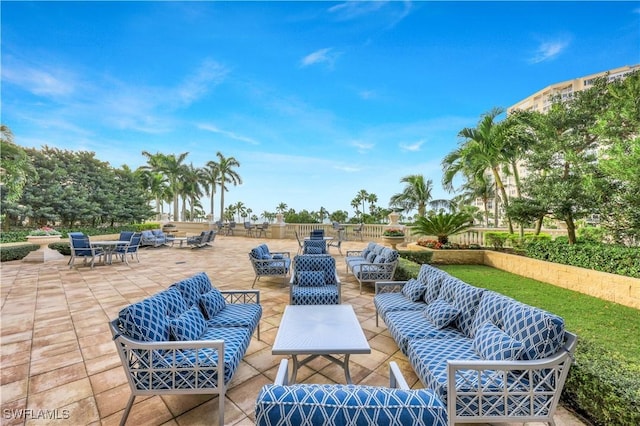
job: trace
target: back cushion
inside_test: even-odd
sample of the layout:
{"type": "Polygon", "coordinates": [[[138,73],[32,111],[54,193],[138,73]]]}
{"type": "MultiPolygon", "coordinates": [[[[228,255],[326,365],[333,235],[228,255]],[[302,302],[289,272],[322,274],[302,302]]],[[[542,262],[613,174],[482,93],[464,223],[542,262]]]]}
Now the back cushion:
{"type": "Polygon", "coordinates": [[[181,292],[188,307],[190,307],[198,302],[202,294],[209,292],[213,288],[207,275],[203,272],[202,272],[174,284],[181,292]]]}
{"type": "Polygon", "coordinates": [[[122,309],[119,314],[120,325],[127,336],[133,339],[143,341],[169,341],[169,323],[166,315],[167,305],[164,298],[153,296],[122,309]]]}
{"type": "Polygon", "coordinates": [[[504,316],[509,306],[514,303],[519,303],[514,300],[506,296],[489,290],[485,290],[480,301],[476,315],[473,322],[473,327],[474,335],[481,325],[487,322],[489,322],[495,325],[499,328],[503,328],[504,322],[504,316]]]}
{"type": "Polygon", "coordinates": [[[523,343],[525,347],[520,359],[529,360],[534,360],[544,358],[552,355],[557,352],[564,342],[564,323],[563,319],[540,309],[519,303],[513,303],[508,307],[504,317],[504,331],[513,338],[523,343]]]}
{"type": "Polygon", "coordinates": [[[418,280],[426,284],[423,301],[428,304],[436,300],[439,294],[442,280],[445,273],[438,269],[427,264],[423,264],[418,275],[418,280]]]}
{"type": "Polygon", "coordinates": [[[298,285],[306,287],[323,286],[325,285],[325,271],[306,271],[296,271],[296,280],[298,285]]]}
{"type": "Polygon", "coordinates": [[[450,276],[443,279],[440,292],[438,299],[444,299],[459,309],[460,313],[456,318],[454,322],[455,327],[462,332],[468,337],[473,337],[473,321],[484,289],[478,288],[470,285],[456,278],[450,276]]]}
{"type": "Polygon", "coordinates": [[[157,294],[155,297],[165,298],[164,299],[167,305],[167,315],[174,318],[179,316],[187,310],[189,309],[180,291],[173,285],[168,289],[163,291],[157,294]]]}
{"type": "Polygon", "coordinates": [[[209,292],[202,294],[199,300],[200,307],[205,314],[206,315],[206,319],[210,320],[211,319],[226,306],[226,301],[224,297],[220,291],[216,288],[212,288],[209,292]]]}

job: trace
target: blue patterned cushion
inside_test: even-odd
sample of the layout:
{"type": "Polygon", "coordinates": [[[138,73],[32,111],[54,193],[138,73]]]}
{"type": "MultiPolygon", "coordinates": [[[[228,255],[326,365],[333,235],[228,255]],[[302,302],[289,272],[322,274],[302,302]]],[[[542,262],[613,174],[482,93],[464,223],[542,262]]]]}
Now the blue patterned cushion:
{"type": "Polygon", "coordinates": [[[261,426],[273,426],[326,425],[330,426],[345,425],[420,425],[447,426],[446,406],[430,389],[405,390],[368,386],[325,384],[300,384],[285,386],[270,384],[261,389],[256,402],[256,425],[261,426]]]}
{"type": "Polygon", "coordinates": [[[377,256],[378,255],[374,252],[370,252],[370,254],[369,252],[366,258],[365,258],[367,262],[372,263],[374,263],[373,262],[377,256]]]}
{"type": "Polygon", "coordinates": [[[221,292],[217,288],[212,288],[212,290],[204,294],[200,297],[199,303],[208,320],[213,318],[220,311],[225,308],[226,302],[221,292]]]}
{"type": "Polygon", "coordinates": [[[427,264],[423,264],[418,275],[417,279],[422,282],[426,283],[427,286],[424,295],[424,303],[430,304],[438,298],[442,281],[446,273],[443,271],[427,264]]]}
{"type": "Polygon", "coordinates": [[[166,314],[167,310],[167,305],[165,299],[161,297],[151,297],[142,301],[129,306],[120,311],[119,316],[120,324],[124,333],[129,337],[136,340],[145,341],[169,341],[169,326],[166,314]]]}
{"type": "Polygon", "coordinates": [[[518,360],[525,346],[520,342],[512,338],[493,324],[489,322],[485,322],[476,332],[473,341],[473,348],[483,359],[492,360],[518,360]]]}
{"type": "Polygon", "coordinates": [[[504,320],[504,316],[510,305],[520,303],[513,299],[495,292],[487,290],[485,290],[480,301],[476,314],[473,321],[473,326],[474,334],[484,323],[489,322],[493,323],[499,328],[503,329],[504,320]]]}
{"type": "Polygon", "coordinates": [[[305,249],[305,253],[308,254],[323,254],[323,252],[322,248],[318,247],[312,247],[310,246],[305,249]]]}
{"type": "Polygon", "coordinates": [[[437,298],[445,300],[459,309],[460,313],[456,318],[454,326],[460,330],[468,337],[473,338],[473,321],[481,298],[483,293],[484,289],[472,286],[456,278],[449,276],[445,276],[442,282],[439,297],[437,298]]]}
{"type": "Polygon", "coordinates": [[[425,317],[437,328],[441,329],[446,327],[453,322],[460,313],[459,309],[445,301],[440,299],[439,299],[428,305],[424,312],[425,317]]]}
{"type": "Polygon", "coordinates": [[[197,306],[192,306],[190,309],[183,313],[180,317],[170,320],[170,325],[171,335],[175,340],[182,341],[198,340],[206,328],[206,323],[202,314],[197,306]]]}
{"type": "Polygon", "coordinates": [[[160,297],[164,299],[167,305],[167,315],[174,318],[179,316],[186,311],[187,311],[188,307],[181,293],[175,286],[168,287],[168,289],[157,294],[155,297],[160,297]]]}
{"type": "Polygon", "coordinates": [[[203,272],[200,273],[174,284],[181,292],[188,307],[190,307],[198,302],[202,294],[209,292],[212,288],[212,286],[208,276],[203,272]]]}
{"type": "Polygon", "coordinates": [[[324,305],[339,304],[339,296],[337,286],[333,285],[324,285],[320,286],[293,286],[291,290],[291,304],[296,305],[324,305]]]}
{"type": "Polygon", "coordinates": [[[386,321],[386,317],[387,313],[399,311],[421,311],[425,309],[427,305],[422,302],[413,302],[406,298],[402,293],[396,292],[390,292],[386,293],[379,293],[374,296],[374,303],[376,310],[381,317],[386,321]]]}
{"type": "Polygon", "coordinates": [[[260,320],[262,313],[262,305],[255,303],[229,303],[212,318],[207,321],[207,327],[247,327],[252,335],[260,320]]]}
{"type": "Polygon", "coordinates": [[[422,310],[418,311],[404,311],[388,312],[384,319],[387,325],[389,332],[403,353],[406,354],[407,346],[408,342],[412,340],[426,338],[442,339],[457,338],[464,336],[460,331],[452,327],[448,327],[439,329],[426,318],[422,310]]]}
{"type": "Polygon", "coordinates": [[[402,288],[402,294],[406,297],[413,302],[418,302],[423,296],[426,289],[426,284],[422,282],[415,279],[409,279],[402,288]]]}
{"type": "Polygon", "coordinates": [[[325,271],[296,271],[297,279],[297,284],[300,286],[325,286],[325,271]]]}
{"type": "Polygon", "coordinates": [[[507,310],[504,317],[504,331],[510,336],[524,344],[525,349],[521,356],[522,360],[534,360],[544,358],[555,354],[560,348],[564,342],[564,320],[557,316],[549,313],[540,309],[519,303],[513,303],[507,310]]]}

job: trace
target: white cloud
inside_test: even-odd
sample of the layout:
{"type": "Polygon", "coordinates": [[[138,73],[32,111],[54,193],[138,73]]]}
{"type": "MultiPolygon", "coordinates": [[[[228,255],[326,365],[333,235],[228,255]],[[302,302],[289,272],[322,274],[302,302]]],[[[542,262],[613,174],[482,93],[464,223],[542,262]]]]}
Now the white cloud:
{"type": "Polygon", "coordinates": [[[306,56],[300,61],[301,67],[305,67],[313,65],[318,64],[326,63],[331,69],[340,53],[333,51],[333,48],[324,48],[316,51],[306,56]]]}
{"type": "Polygon", "coordinates": [[[200,129],[225,136],[238,141],[245,142],[252,145],[257,145],[260,143],[251,138],[237,134],[237,133],[221,129],[214,125],[210,124],[199,124],[198,127],[200,129]]]}
{"type": "Polygon", "coordinates": [[[207,59],[200,66],[192,75],[188,76],[176,90],[177,97],[183,105],[189,105],[209,91],[212,87],[222,83],[229,72],[227,68],[214,61],[207,59]]]}
{"type": "Polygon", "coordinates": [[[356,19],[380,12],[385,13],[386,21],[391,21],[386,27],[392,28],[407,16],[408,16],[412,9],[412,5],[411,1],[385,1],[380,0],[376,1],[349,1],[335,5],[329,8],[328,12],[334,14],[337,20],[342,21],[346,21],[356,19]],[[399,4],[403,6],[399,10],[399,4]]]}
{"type": "Polygon", "coordinates": [[[365,99],[363,100],[368,100],[377,98],[377,94],[376,91],[372,90],[361,90],[358,94],[360,98],[365,99]]]}
{"type": "Polygon", "coordinates": [[[541,42],[533,55],[529,60],[530,63],[538,63],[553,59],[562,53],[570,44],[570,40],[566,38],[561,38],[561,39],[546,41],[541,42]]]}
{"type": "Polygon", "coordinates": [[[38,96],[55,97],[71,95],[75,90],[72,73],[60,67],[50,66],[33,67],[19,62],[10,57],[4,59],[2,69],[2,77],[3,83],[14,84],[38,96]]]}
{"type": "Polygon", "coordinates": [[[367,143],[359,141],[353,141],[349,144],[357,148],[358,152],[361,153],[365,153],[369,151],[374,148],[375,145],[371,143],[367,143]]]}
{"type": "Polygon", "coordinates": [[[403,152],[404,151],[415,152],[420,151],[421,146],[423,145],[425,141],[421,140],[411,144],[405,143],[400,143],[399,146],[403,152]]]}

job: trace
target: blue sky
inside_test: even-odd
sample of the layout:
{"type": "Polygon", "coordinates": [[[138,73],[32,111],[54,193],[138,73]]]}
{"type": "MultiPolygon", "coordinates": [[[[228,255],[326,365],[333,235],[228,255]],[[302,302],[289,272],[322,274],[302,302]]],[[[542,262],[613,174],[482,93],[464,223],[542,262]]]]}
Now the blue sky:
{"type": "Polygon", "coordinates": [[[495,107],[507,107],[550,84],[621,66],[640,63],[640,7],[637,2],[61,2],[1,2],[2,122],[13,130],[18,145],[92,151],[116,168],[126,164],[133,169],[146,163],[140,152],[189,153],[187,161],[200,168],[218,152],[237,158],[243,184],[228,191],[224,204],[241,201],[255,212],[274,211],[280,201],[297,210],[342,209],[354,215],[350,203],[360,189],[376,194],[385,208],[391,195],[401,191],[400,177],[419,173],[434,181],[434,198],[451,198],[441,187],[441,159],[457,146],[460,129],[476,125],[480,115],[495,107]]]}

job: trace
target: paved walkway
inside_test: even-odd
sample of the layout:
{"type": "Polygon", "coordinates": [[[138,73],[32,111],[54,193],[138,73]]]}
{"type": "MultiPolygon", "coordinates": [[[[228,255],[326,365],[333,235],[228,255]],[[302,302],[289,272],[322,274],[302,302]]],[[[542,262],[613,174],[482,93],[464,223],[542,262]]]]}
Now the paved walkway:
{"type": "MultiPolygon", "coordinates": [[[[206,272],[219,289],[250,289],[254,276],[248,257],[249,250],[263,240],[251,238],[217,236],[213,247],[197,250],[174,248],[143,249],[139,252],[140,263],[99,265],[92,269],[81,266],[69,269],[66,259],[37,264],[16,261],[0,263],[1,283],[1,424],[6,425],[23,424],[118,425],[130,393],[108,326],[108,321],[116,317],[121,308],[168,287],[172,283],[201,271],[206,272]]],[[[261,323],[261,342],[254,337],[246,355],[229,386],[225,408],[225,423],[229,425],[253,425],[255,399],[261,386],[273,382],[281,356],[272,356],[271,349],[284,308],[288,301],[288,291],[277,278],[262,278],[254,288],[260,289],[263,312],[261,323]]],[[[351,356],[351,373],[354,383],[387,386],[389,361],[397,361],[411,387],[422,387],[404,355],[400,352],[384,326],[375,327],[375,311],[372,301],[373,289],[369,287],[360,296],[357,281],[345,274],[344,258],[332,248],[343,285],[343,303],[352,304],[373,350],[371,354],[351,356]]],[[[204,396],[168,396],[138,397],[129,417],[129,425],[181,425],[214,424],[217,417],[217,397],[204,396]]],[[[341,368],[321,358],[302,368],[297,375],[302,383],[343,383],[344,377],[341,368]]],[[[297,249],[296,240],[267,240],[271,251],[290,251],[293,257],[297,249]]],[[[560,407],[555,418],[557,426],[571,426],[584,424],[560,407]]],[[[362,248],[366,243],[345,241],[342,250],[362,248]]]]}

